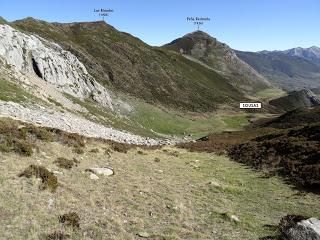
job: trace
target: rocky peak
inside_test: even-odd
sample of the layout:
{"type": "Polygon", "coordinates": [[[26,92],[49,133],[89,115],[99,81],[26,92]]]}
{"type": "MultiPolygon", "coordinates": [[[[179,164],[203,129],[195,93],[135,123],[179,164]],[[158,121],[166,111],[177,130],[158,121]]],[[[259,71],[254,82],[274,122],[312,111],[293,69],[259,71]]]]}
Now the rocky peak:
{"type": "Polygon", "coordinates": [[[281,52],[283,53],[290,56],[300,57],[305,59],[313,61],[318,64],[320,64],[320,48],[315,46],[311,46],[313,47],[305,48],[301,48],[301,47],[289,49],[281,52]]]}
{"type": "Polygon", "coordinates": [[[187,38],[190,37],[188,38],[201,39],[212,39],[210,40],[215,39],[212,36],[207,33],[200,30],[198,30],[187,34],[183,36],[183,38],[187,38]]]}
{"type": "Polygon", "coordinates": [[[195,31],[175,40],[163,47],[165,48],[179,52],[185,55],[188,55],[202,62],[211,68],[218,71],[230,79],[230,83],[235,86],[240,88],[246,92],[251,92],[268,87],[271,85],[257,72],[254,69],[237,57],[236,52],[226,44],[219,42],[217,39],[202,31],[195,31]]]}

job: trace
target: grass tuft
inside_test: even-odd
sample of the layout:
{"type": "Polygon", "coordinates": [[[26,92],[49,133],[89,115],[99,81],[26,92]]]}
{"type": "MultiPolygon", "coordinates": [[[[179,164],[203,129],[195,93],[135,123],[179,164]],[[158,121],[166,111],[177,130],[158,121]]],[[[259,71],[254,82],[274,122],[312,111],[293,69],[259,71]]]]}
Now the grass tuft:
{"type": "Polygon", "coordinates": [[[79,224],[80,218],[77,213],[73,212],[69,212],[69,213],[64,214],[60,216],[59,217],[59,222],[64,224],[73,228],[75,228],[79,229],[80,227],[80,222],[79,224]]]}
{"type": "Polygon", "coordinates": [[[58,167],[66,169],[70,169],[77,164],[77,160],[76,159],[70,160],[62,157],[58,157],[60,158],[57,158],[54,162],[58,167]]]}

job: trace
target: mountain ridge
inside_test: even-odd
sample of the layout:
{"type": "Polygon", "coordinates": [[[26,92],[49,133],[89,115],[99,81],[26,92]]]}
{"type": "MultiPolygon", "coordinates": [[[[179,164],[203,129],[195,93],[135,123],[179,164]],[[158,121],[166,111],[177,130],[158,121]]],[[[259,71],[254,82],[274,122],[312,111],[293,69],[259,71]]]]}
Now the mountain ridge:
{"type": "Polygon", "coordinates": [[[300,90],[306,88],[315,88],[320,87],[320,66],[316,63],[308,59],[297,56],[291,56],[280,51],[266,51],[254,52],[236,51],[237,56],[247,63],[252,67],[258,72],[268,79],[271,83],[287,91],[300,90]]]}
{"type": "Polygon", "coordinates": [[[144,100],[152,104],[159,104],[174,108],[181,108],[190,111],[210,111],[217,108],[219,104],[235,104],[241,99],[246,99],[243,94],[229,84],[225,77],[212,70],[206,69],[202,66],[173,53],[157,47],[153,47],[148,45],[139,39],[128,34],[121,32],[104,22],[76,23],[49,23],[28,18],[11,23],[12,27],[49,39],[58,43],[65,49],[76,55],[86,66],[91,75],[103,85],[144,100]],[[179,98],[175,98],[178,94],[179,98]],[[200,96],[198,92],[202,93],[200,96]]]}
{"type": "Polygon", "coordinates": [[[180,54],[190,56],[200,61],[219,72],[224,74],[229,79],[229,83],[247,93],[252,93],[265,88],[271,87],[269,82],[265,79],[257,72],[247,64],[238,58],[235,53],[227,44],[220,42],[215,38],[204,32],[199,30],[184,35],[180,38],[178,38],[169,43],[162,46],[162,48],[174,51],[180,54]]]}
{"type": "Polygon", "coordinates": [[[309,47],[305,48],[299,47],[292,48],[285,50],[280,50],[266,51],[268,50],[259,51],[259,53],[263,53],[267,54],[272,53],[280,53],[284,54],[288,56],[295,57],[299,57],[310,61],[318,65],[320,65],[320,48],[314,45],[314,46],[309,47]]]}

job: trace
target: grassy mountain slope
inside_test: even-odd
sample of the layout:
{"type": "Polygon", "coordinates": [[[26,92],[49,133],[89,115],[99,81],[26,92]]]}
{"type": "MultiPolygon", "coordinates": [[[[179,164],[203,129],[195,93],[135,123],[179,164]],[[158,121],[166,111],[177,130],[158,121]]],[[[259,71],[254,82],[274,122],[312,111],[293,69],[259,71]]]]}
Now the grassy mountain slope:
{"type": "Polygon", "coordinates": [[[282,115],[277,118],[266,121],[258,125],[261,127],[284,128],[286,128],[295,127],[301,125],[305,125],[312,124],[316,122],[320,122],[320,106],[316,106],[318,107],[310,108],[301,108],[290,111],[282,115]]]}
{"type": "Polygon", "coordinates": [[[320,105],[320,100],[314,93],[309,90],[302,90],[300,91],[295,91],[291,92],[286,96],[271,100],[269,103],[274,106],[285,111],[290,111],[299,108],[308,108],[320,105]]]}
{"type": "Polygon", "coordinates": [[[96,140],[68,134],[64,132],[36,127],[23,123],[0,118],[0,133],[3,139],[18,137],[20,141],[14,141],[14,147],[5,152],[1,148],[0,195],[0,231],[4,239],[121,239],[140,239],[139,235],[148,236],[148,239],[238,239],[255,240],[274,233],[273,225],[277,225],[284,215],[295,214],[320,217],[320,203],[316,194],[299,192],[277,177],[265,178],[264,174],[252,170],[241,164],[231,161],[228,157],[205,153],[198,153],[172,147],[165,147],[157,149],[143,149],[96,140]],[[111,176],[100,176],[97,180],[90,179],[90,173],[86,169],[96,166],[107,166],[114,169],[115,174],[111,176]],[[38,150],[31,152],[21,152],[23,146],[30,146],[38,150]],[[30,165],[38,167],[38,178],[36,170],[25,174],[30,165]],[[235,215],[240,221],[233,220],[235,215]],[[74,147],[82,151],[75,152],[74,147]],[[20,144],[22,139],[25,145],[20,144]]]}
{"type": "Polygon", "coordinates": [[[198,60],[227,77],[230,83],[240,89],[247,93],[254,93],[257,91],[270,87],[270,84],[250,66],[238,58],[232,49],[225,44],[218,41],[209,35],[201,31],[197,31],[186,35],[181,38],[175,40],[170,43],[163,46],[164,49],[168,49],[194,58],[198,60]]]}
{"type": "Polygon", "coordinates": [[[227,80],[216,72],[184,58],[178,54],[173,53],[169,51],[149,46],[138,39],[126,33],[120,32],[103,22],[61,24],[57,23],[49,23],[29,18],[18,21],[13,22],[12,26],[21,30],[37,34],[43,37],[54,41],[62,45],[65,49],[70,51],[76,55],[86,66],[91,74],[104,85],[130,95],[140,98],[149,103],[158,104],[175,108],[193,111],[210,111],[217,108],[218,104],[234,104],[235,107],[238,101],[244,98],[240,92],[229,84],[227,80]]]}
{"type": "Polygon", "coordinates": [[[302,89],[303,88],[314,88],[320,86],[320,67],[313,63],[305,59],[299,57],[286,55],[280,52],[268,52],[264,51],[255,53],[256,52],[246,52],[236,51],[237,56],[254,68],[258,72],[267,78],[269,81],[277,86],[289,91],[302,89]]]}

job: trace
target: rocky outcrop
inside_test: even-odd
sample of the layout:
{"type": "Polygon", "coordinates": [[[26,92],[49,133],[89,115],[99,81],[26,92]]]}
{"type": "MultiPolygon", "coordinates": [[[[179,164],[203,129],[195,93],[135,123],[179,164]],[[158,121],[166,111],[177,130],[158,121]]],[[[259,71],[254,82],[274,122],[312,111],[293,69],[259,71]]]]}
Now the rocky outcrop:
{"type": "Polygon", "coordinates": [[[108,91],[103,86],[96,82],[94,78],[88,73],[86,67],[80,62],[76,56],[69,52],[64,50],[58,45],[35,35],[29,35],[16,30],[8,25],[0,25],[0,57],[6,61],[6,63],[12,67],[14,71],[18,71],[27,76],[34,75],[53,85],[61,91],[72,95],[82,100],[90,98],[104,106],[113,109],[112,100],[108,91]]]}
{"type": "Polygon", "coordinates": [[[292,226],[283,230],[283,234],[285,239],[290,240],[320,240],[320,220],[316,218],[308,218],[310,219],[302,220],[298,222],[292,226]]]}

